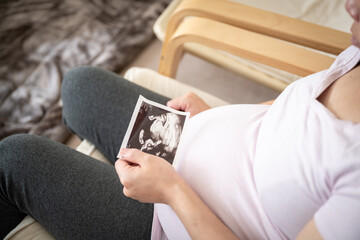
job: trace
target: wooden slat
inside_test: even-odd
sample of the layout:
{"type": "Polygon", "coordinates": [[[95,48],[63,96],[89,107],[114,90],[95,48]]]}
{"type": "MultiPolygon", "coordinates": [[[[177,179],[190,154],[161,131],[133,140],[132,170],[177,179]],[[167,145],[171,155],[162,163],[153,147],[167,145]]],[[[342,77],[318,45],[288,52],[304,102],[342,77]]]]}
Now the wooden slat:
{"type": "Polygon", "coordinates": [[[188,19],[178,26],[176,30],[168,41],[162,57],[162,63],[159,70],[162,74],[173,77],[175,76],[178,63],[182,53],[184,43],[189,42],[198,43],[242,57],[251,60],[261,63],[301,76],[305,76],[320,71],[329,67],[335,58],[315,52],[306,49],[283,41],[219,22],[203,18],[196,17],[188,19]]]}
{"type": "Polygon", "coordinates": [[[281,92],[287,87],[290,82],[283,80],[260,71],[255,69],[250,66],[223,52],[218,51],[207,47],[206,46],[192,43],[184,43],[184,51],[211,62],[216,65],[247,78],[276,91],[281,92]]]}
{"type": "Polygon", "coordinates": [[[198,16],[207,18],[232,25],[255,32],[281,39],[315,49],[337,55],[350,45],[351,35],[347,33],[311,23],[270,12],[233,2],[221,0],[184,0],[175,11],[169,21],[167,33],[171,36],[180,22],[187,16],[198,16]]]}

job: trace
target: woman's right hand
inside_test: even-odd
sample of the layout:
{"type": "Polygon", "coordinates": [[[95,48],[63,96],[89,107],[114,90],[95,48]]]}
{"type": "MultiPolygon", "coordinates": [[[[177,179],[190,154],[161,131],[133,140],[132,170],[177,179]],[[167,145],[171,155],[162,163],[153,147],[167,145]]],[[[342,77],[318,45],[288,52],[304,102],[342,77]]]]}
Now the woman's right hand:
{"type": "Polygon", "coordinates": [[[170,163],[161,158],[141,151],[136,149],[121,148],[120,153],[122,158],[117,160],[115,164],[115,168],[122,184],[124,186],[123,191],[125,196],[135,199],[142,202],[153,203],[160,203],[171,204],[178,187],[183,181],[182,179],[170,163]]]}
{"type": "Polygon", "coordinates": [[[187,112],[190,112],[190,117],[192,117],[197,114],[203,111],[210,109],[211,107],[203,101],[200,97],[195,94],[191,92],[189,92],[183,96],[175,98],[167,102],[167,106],[174,109],[187,112]]]}
{"type": "Polygon", "coordinates": [[[236,235],[212,212],[197,194],[180,176],[172,165],[165,160],[150,154],[142,152],[136,149],[130,149],[122,148],[120,151],[122,158],[115,163],[115,167],[123,187],[124,195],[142,202],[155,203],[163,203],[169,205],[177,215],[187,230],[192,239],[238,239],[236,235]]]}

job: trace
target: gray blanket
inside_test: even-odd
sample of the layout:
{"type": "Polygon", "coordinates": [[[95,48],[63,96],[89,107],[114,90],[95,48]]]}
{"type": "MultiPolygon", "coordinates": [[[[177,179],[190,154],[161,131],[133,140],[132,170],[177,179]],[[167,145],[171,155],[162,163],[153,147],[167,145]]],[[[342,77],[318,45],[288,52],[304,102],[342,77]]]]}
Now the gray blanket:
{"type": "Polygon", "coordinates": [[[0,2],[0,139],[12,134],[25,132],[44,136],[63,143],[69,137],[69,133],[61,122],[61,114],[60,86],[64,73],[70,69],[82,65],[90,65],[100,67],[111,71],[118,72],[128,64],[153,37],[152,26],[155,20],[171,0],[7,0],[0,2]]]}

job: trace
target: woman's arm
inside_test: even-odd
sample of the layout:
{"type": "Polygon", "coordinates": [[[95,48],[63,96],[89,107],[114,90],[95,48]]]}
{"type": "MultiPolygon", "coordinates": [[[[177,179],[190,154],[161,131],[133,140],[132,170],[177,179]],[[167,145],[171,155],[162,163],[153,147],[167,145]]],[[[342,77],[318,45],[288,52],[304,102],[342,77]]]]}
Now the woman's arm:
{"type": "Polygon", "coordinates": [[[172,191],[170,201],[169,199],[169,204],[175,212],[187,230],[192,239],[238,239],[238,237],[214,214],[186,182],[182,180],[177,185],[172,191]]]}
{"type": "Polygon", "coordinates": [[[262,105],[272,105],[274,103],[275,99],[274,100],[270,100],[265,102],[259,103],[262,105]]]}
{"type": "MultiPolygon", "coordinates": [[[[197,114],[203,111],[210,109],[211,107],[207,104],[201,98],[195,94],[191,92],[189,92],[183,96],[175,98],[169,101],[168,100],[167,106],[177,110],[183,111],[190,112],[190,117],[192,117],[197,114]]],[[[272,100],[264,102],[263,102],[259,104],[266,105],[271,105],[276,100],[272,100]]]]}
{"type": "Polygon", "coordinates": [[[316,225],[314,219],[311,219],[307,224],[302,230],[297,237],[296,240],[306,240],[310,239],[315,240],[321,240],[323,239],[316,227],[316,225]]]}
{"type": "Polygon", "coordinates": [[[153,155],[147,154],[135,149],[121,149],[120,153],[123,158],[118,160],[115,165],[117,172],[124,187],[123,191],[126,196],[133,198],[142,202],[163,203],[168,204],[175,212],[187,230],[192,239],[238,239],[236,235],[213,213],[187,183],[183,180],[169,163],[162,159],[153,155]]]}
{"type": "MultiPolygon", "coordinates": [[[[118,160],[115,165],[117,172],[124,187],[123,191],[126,196],[143,202],[162,203],[168,204],[172,208],[184,225],[192,239],[238,239],[236,235],[215,215],[192,189],[178,174],[172,166],[166,161],[160,158],[140,151],[135,149],[121,149],[121,154],[123,158],[118,160]]],[[[315,225],[314,219],[312,219],[297,236],[297,240],[309,239],[320,240],[322,238],[315,225]]]]}

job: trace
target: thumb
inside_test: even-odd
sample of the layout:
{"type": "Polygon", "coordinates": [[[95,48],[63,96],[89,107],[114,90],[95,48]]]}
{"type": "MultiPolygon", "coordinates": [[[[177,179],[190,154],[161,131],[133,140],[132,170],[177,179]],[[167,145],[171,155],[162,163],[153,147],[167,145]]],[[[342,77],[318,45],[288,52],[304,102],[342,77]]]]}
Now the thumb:
{"type": "Polygon", "coordinates": [[[120,151],[121,159],[133,164],[137,165],[141,165],[142,154],[144,154],[144,153],[137,149],[121,148],[120,151]]]}
{"type": "Polygon", "coordinates": [[[127,171],[127,170],[130,166],[129,167],[129,163],[124,160],[120,159],[118,159],[115,163],[115,167],[116,171],[119,176],[120,177],[124,175],[125,171],[127,171]]]}

